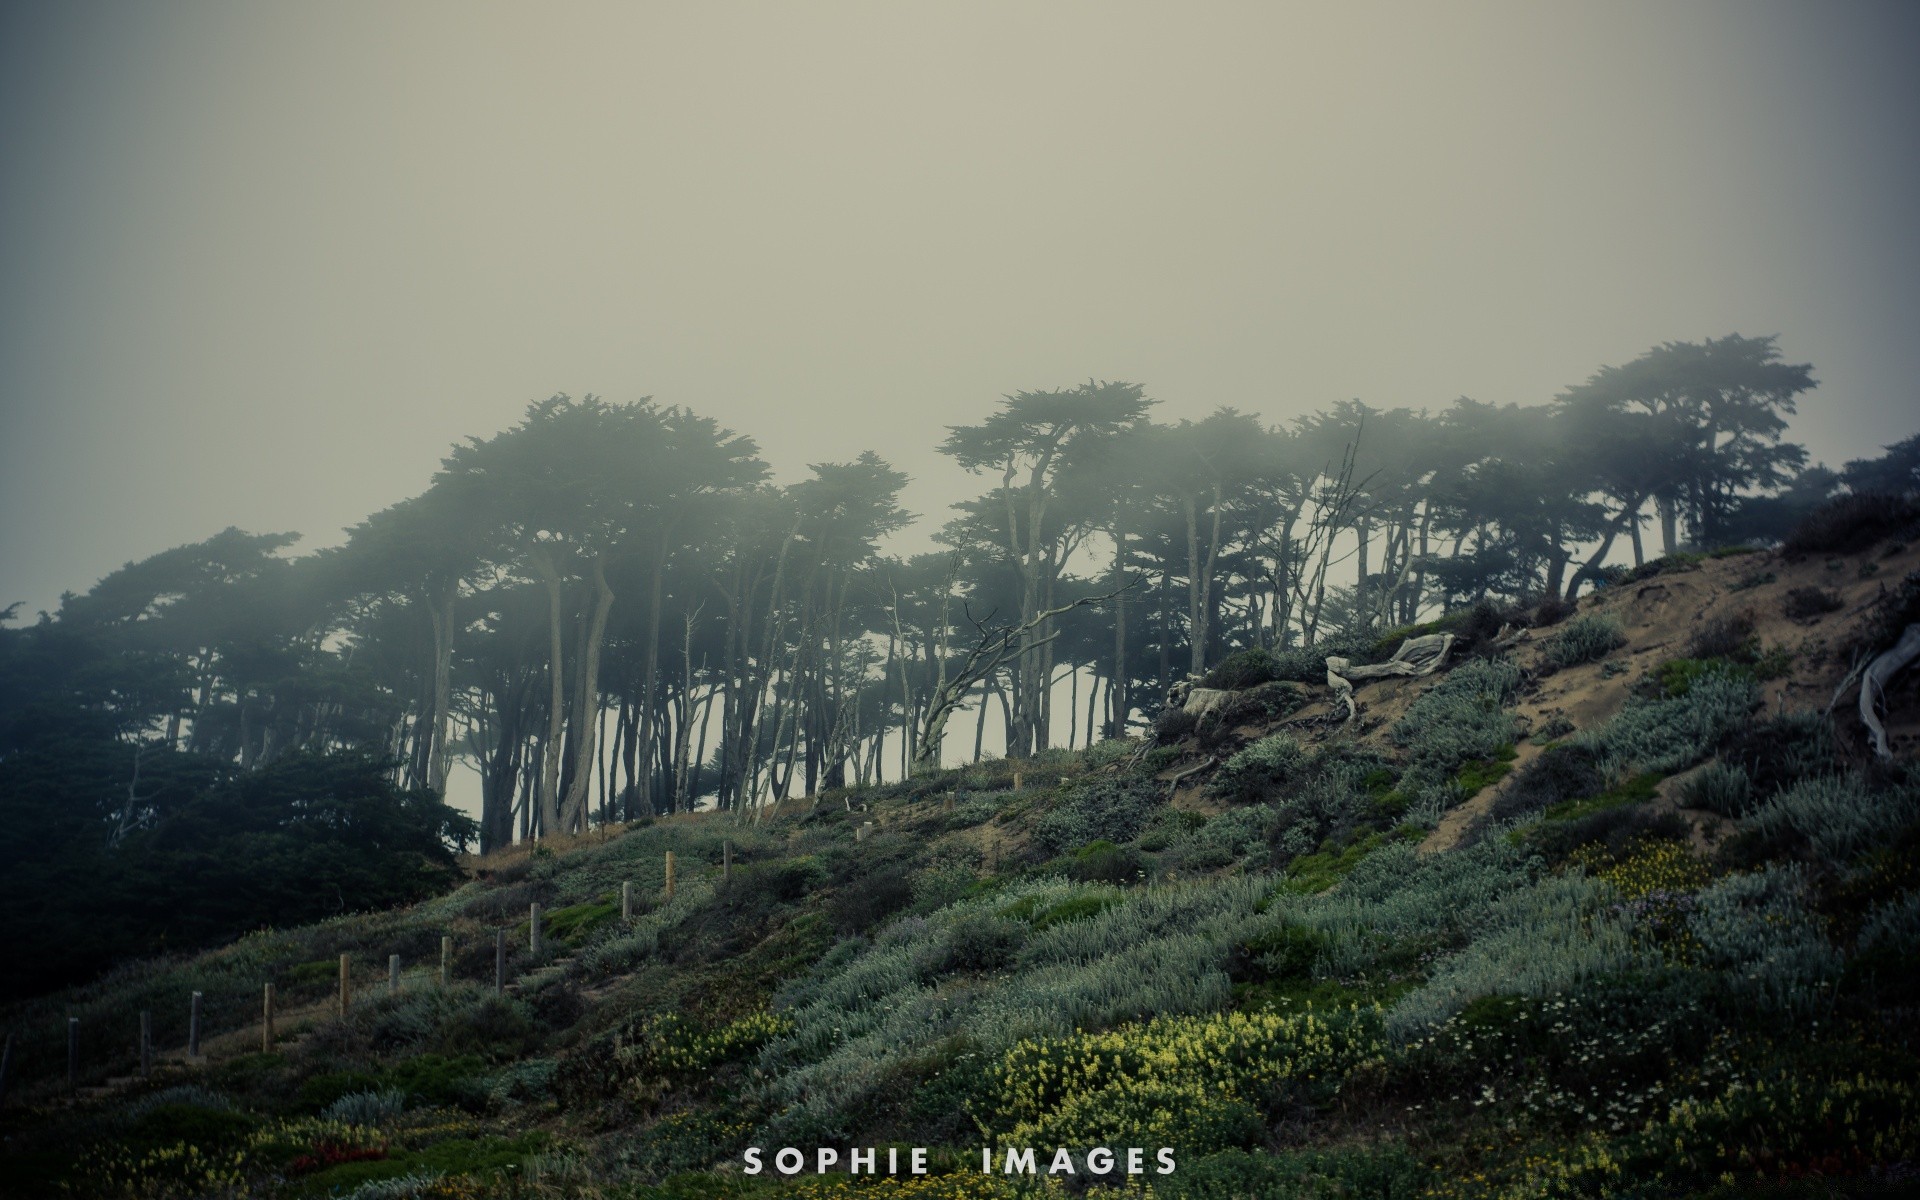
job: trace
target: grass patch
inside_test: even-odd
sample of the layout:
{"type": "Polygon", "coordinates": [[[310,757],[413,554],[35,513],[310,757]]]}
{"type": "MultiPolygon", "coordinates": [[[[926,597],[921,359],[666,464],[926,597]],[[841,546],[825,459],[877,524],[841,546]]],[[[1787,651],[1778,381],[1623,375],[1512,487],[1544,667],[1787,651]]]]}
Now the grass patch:
{"type": "Polygon", "coordinates": [[[1371,831],[1343,848],[1326,847],[1315,853],[1296,857],[1288,866],[1281,890],[1300,895],[1312,895],[1325,892],[1350,873],[1368,856],[1393,840],[1418,841],[1426,835],[1424,830],[1410,826],[1397,829],[1391,833],[1371,831]]]}
{"type": "Polygon", "coordinates": [[[1094,916],[1121,902],[1124,897],[1117,891],[1087,891],[1048,903],[1045,893],[1031,893],[1000,909],[997,916],[1025,921],[1036,931],[1094,916]]]}
{"type": "Polygon", "coordinates": [[[1470,763],[1463,767],[1455,779],[1463,800],[1470,798],[1486,788],[1499,782],[1511,771],[1517,755],[1515,747],[1511,743],[1497,751],[1492,758],[1470,763]]]}
{"type": "Polygon", "coordinates": [[[577,947],[594,931],[616,920],[620,909],[618,898],[568,906],[543,914],[543,934],[572,947],[577,947]]]}
{"type": "Polygon", "coordinates": [[[1641,773],[1612,788],[1593,796],[1564,801],[1547,809],[1545,815],[1546,821],[1572,821],[1605,811],[1647,802],[1655,798],[1658,785],[1665,776],[1658,773],[1641,773]]]}

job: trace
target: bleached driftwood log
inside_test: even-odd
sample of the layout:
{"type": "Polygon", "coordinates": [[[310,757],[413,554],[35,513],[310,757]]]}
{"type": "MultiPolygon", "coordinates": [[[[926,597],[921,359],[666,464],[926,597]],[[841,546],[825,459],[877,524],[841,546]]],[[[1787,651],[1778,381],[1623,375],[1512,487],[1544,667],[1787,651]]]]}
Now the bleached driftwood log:
{"type": "Polygon", "coordinates": [[[1406,639],[1387,662],[1353,667],[1346,658],[1331,655],[1326,661],[1328,686],[1335,691],[1337,701],[1346,707],[1345,721],[1350,722],[1358,712],[1353,693],[1353,680],[1397,676],[1403,677],[1422,676],[1432,673],[1444,662],[1455,639],[1449,632],[1406,639]]]}
{"type": "Polygon", "coordinates": [[[1895,645],[1874,658],[1862,672],[1859,696],[1859,714],[1870,732],[1876,757],[1891,760],[1892,754],[1878,710],[1878,704],[1893,676],[1920,657],[1920,624],[1910,624],[1895,645]]]}
{"type": "Polygon", "coordinates": [[[1169,704],[1200,718],[1225,707],[1235,694],[1232,690],[1198,687],[1190,680],[1176,682],[1169,690],[1169,704]]]}

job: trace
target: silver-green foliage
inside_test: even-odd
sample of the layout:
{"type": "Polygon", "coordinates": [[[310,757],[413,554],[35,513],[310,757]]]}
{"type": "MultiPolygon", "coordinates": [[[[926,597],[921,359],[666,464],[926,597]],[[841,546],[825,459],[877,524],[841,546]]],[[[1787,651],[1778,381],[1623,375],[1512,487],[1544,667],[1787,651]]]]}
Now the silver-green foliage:
{"type": "Polygon", "coordinates": [[[1261,738],[1232,755],[1215,772],[1209,783],[1209,791],[1231,799],[1251,801],[1259,799],[1283,789],[1300,778],[1307,765],[1307,754],[1293,736],[1283,732],[1261,738]]]}
{"type": "Polygon", "coordinates": [[[1490,758],[1514,741],[1519,727],[1507,707],[1515,697],[1521,674],[1518,666],[1508,659],[1474,659],[1454,669],[1437,685],[1416,700],[1390,732],[1390,739],[1408,752],[1408,762],[1398,787],[1417,803],[1429,792],[1443,804],[1454,793],[1447,790],[1452,778],[1465,763],[1490,758]]]}
{"type": "Polygon", "coordinates": [[[1739,767],[1716,762],[1702,768],[1685,782],[1683,794],[1686,806],[1733,817],[1741,816],[1752,803],[1752,781],[1746,772],[1739,767]]]}
{"type": "Polygon", "coordinates": [[[1755,872],[1725,876],[1697,894],[1688,927],[1701,948],[1702,964],[1719,971],[1726,987],[1760,1009],[1806,1016],[1826,1003],[1843,964],[1841,955],[1827,938],[1819,916],[1810,909],[1808,876],[1800,865],[1769,864],[1755,872]]]}
{"type": "Polygon", "coordinates": [[[1393,842],[1361,861],[1335,892],[1315,897],[1276,896],[1272,909],[1327,934],[1332,945],[1329,967],[1338,974],[1363,968],[1396,943],[1413,940],[1458,941],[1478,926],[1491,907],[1510,892],[1531,882],[1541,870],[1539,862],[1503,839],[1492,839],[1451,853],[1421,856],[1410,843],[1393,842]]]}
{"type": "Polygon", "coordinates": [[[1612,886],[1580,874],[1547,877],[1510,892],[1488,907],[1469,945],[1437,963],[1425,985],[1403,998],[1387,1013],[1387,1029],[1397,1036],[1408,1036],[1441,1022],[1474,999],[1495,994],[1551,995],[1589,978],[1660,965],[1657,953],[1635,947],[1629,920],[1608,909],[1617,896],[1612,886]]]}
{"type": "Polygon", "coordinates": [[[1035,822],[1035,837],[1055,854],[1068,852],[1099,839],[1123,844],[1136,837],[1165,802],[1158,786],[1151,781],[1137,777],[1100,776],[1083,781],[1068,788],[1062,798],[1035,822]]]}
{"type": "Polygon", "coordinates": [[[357,1092],[341,1096],[323,1110],[322,1118],[370,1128],[381,1128],[402,1114],[405,1108],[406,1093],[398,1088],[357,1092]]]}
{"type": "Polygon", "coordinates": [[[1909,957],[1920,955],[1920,891],[1909,891],[1870,912],[1859,933],[1858,944],[1861,951],[1882,951],[1909,957]]]}
{"type": "Polygon", "coordinates": [[[591,976],[604,975],[631,969],[644,959],[657,953],[662,935],[708,907],[714,896],[714,885],[702,877],[677,885],[674,897],[653,910],[638,916],[630,924],[609,926],[579,956],[579,967],[591,976]]]}
{"type": "Polygon", "coordinates": [[[1574,735],[1570,743],[1591,747],[1602,774],[1612,784],[1638,773],[1671,774],[1707,757],[1723,737],[1746,724],[1759,701],[1758,687],[1749,675],[1713,670],[1700,676],[1683,696],[1633,701],[1600,727],[1574,735]]]}
{"type": "Polygon", "coordinates": [[[445,1177],[440,1172],[423,1168],[398,1177],[365,1182],[344,1195],[343,1200],[414,1200],[434,1194],[445,1177]]]}
{"type": "Polygon", "coordinates": [[[1794,834],[1805,839],[1822,859],[1833,864],[1844,864],[1865,850],[1888,841],[1903,828],[1920,818],[1920,793],[1911,787],[1871,788],[1858,774],[1818,776],[1802,780],[1755,807],[1740,824],[1770,839],[1794,834]]]}
{"type": "Polygon", "coordinates": [[[1566,624],[1560,633],[1548,641],[1544,649],[1544,656],[1554,667],[1562,669],[1599,660],[1627,642],[1623,625],[1612,614],[1593,614],[1576,618],[1566,624]]]}
{"type": "Polygon", "coordinates": [[[1011,911],[1043,912],[1095,890],[1054,878],[1024,883],[991,897],[971,899],[930,914],[896,920],[864,947],[831,955],[808,977],[785,989],[776,1001],[793,1021],[792,1030],[763,1049],[760,1066],[774,1075],[766,1096],[780,1112],[769,1128],[781,1136],[851,1134],[844,1119],[903,1059],[943,1038],[960,1034],[990,1053],[1024,1037],[1050,1035],[1157,1013],[1208,1012],[1227,1002],[1231,985],[1223,969],[1228,951],[1259,920],[1258,909],[1272,881],[1244,877],[1145,889],[1112,907],[1033,932],[1014,949],[1005,969],[973,977],[962,988],[941,975],[963,930],[1011,911]]]}

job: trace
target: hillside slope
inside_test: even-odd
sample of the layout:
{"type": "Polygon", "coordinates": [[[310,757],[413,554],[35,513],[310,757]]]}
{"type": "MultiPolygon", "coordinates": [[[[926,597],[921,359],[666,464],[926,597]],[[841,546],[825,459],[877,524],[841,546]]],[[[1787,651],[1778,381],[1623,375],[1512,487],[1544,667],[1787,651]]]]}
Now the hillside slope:
{"type": "Polygon", "coordinates": [[[1872,761],[1850,699],[1824,713],[1854,663],[1918,616],[1920,548],[1886,545],[1836,558],[1757,553],[1661,560],[1538,628],[1527,613],[1464,612],[1446,623],[1461,639],[1444,672],[1362,685],[1358,719],[1339,722],[1310,655],[1246,656],[1224,666],[1239,692],[1224,717],[1160,720],[1161,743],[1120,742],[790,803],[759,825],[698,813],[478,860],[459,890],[408,908],[256,934],[204,956],[125,965],[102,981],[6,1011],[14,1038],[0,1192],[24,1196],[1000,1196],[1150,1188],[1156,1196],[1452,1196],[1908,1194],[1920,1135],[1913,1036],[1920,927],[1920,780],[1911,768],[1920,712],[1912,671],[1889,697],[1893,763],[1872,761]],[[820,1148],[854,1148],[926,1148],[931,1175],[899,1181],[814,1172],[820,1148]],[[981,1174],[980,1146],[1036,1150],[1032,1172],[981,1174]],[[158,1060],[151,1078],[138,1075],[140,1011],[151,1011],[158,1060]],[[203,1055],[183,1054],[192,993],[201,993],[203,1055]],[[67,1017],[77,1018],[79,1094],[65,1089],[67,1017]],[[274,1048],[260,1049],[263,984],[280,1006],[274,1048]],[[807,1173],[779,1178],[772,1151],[805,1148],[807,1173]],[[342,954],[352,983],[344,1017],[336,996],[342,954]],[[533,904],[542,906],[543,946],[530,946],[533,904]]]}

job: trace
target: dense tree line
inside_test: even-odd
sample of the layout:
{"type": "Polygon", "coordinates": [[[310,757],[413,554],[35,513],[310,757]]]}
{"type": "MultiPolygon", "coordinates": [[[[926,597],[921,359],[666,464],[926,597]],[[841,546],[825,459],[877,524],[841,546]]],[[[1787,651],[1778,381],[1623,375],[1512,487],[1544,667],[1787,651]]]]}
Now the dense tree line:
{"type": "MultiPolygon", "coordinates": [[[[1226,407],[1198,421],[1158,422],[1141,386],[1107,381],[1008,396],[976,423],[953,426],[939,449],[984,485],[939,532],[940,551],[900,559],[880,546],[912,520],[898,502],[907,477],[870,451],[776,487],[753,440],[679,407],[560,396],[534,404],[512,429],[457,445],[423,492],[359,523],[339,547],[290,558],[294,535],[227,532],[124,567],[31,625],[0,630],[0,793],[11,827],[87,851],[68,866],[82,875],[190,840],[221,845],[224,824],[435,858],[435,849],[468,833],[441,801],[456,756],[481,776],[480,849],[708,803],[751,820],[771,801],[884,778],[982,750],[990,716],[1013,756],[1122,731],[1177,679],[1241,647],[1305,647],[1378,633],[1469,604],[1568,596],[1605,581],[1612,562],[1735,540],[1773,538],[1837,490],[1912,488],[1920,438],[1833,473],[1784,437],[1811,367],[1782,363],[1771,339],[1729,338],[1660,346],[1534,407],[1459,401],[1437,413],[1344,402],[1281,426],[1226,407]],[[266,817],[214,819],[248,796],[266,817]]],[[[255,921],[294,915],[266,900],[235,905],[255,921]]],[[[389,898],[341,892],[339,907],[389,898]]]]}

